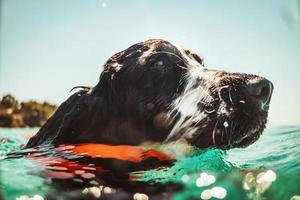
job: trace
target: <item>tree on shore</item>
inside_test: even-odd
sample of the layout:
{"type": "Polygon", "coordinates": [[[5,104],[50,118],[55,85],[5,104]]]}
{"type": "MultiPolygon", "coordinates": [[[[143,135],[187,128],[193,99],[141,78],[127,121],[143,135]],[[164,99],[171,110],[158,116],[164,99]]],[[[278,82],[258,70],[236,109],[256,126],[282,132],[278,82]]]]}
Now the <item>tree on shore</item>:
{"type": "Polygon", "coordinates": [[[23,102],[19,103],[12,95],[8,94],[3,96],[0,102],[0,127],[28,127],[26,126],[33,127],[42,126],[52,114],[53,114],[57,107],[47,102],[40,103],[35,101],[31,101],[23,102]]]}
{"type": "Polygon", "coordinates": [[[19,104],[17,100],[12,95],[8,94],[4,96],[3,96],[0,102],[0,108],[9,109],[9,108],[16,109],[17,109],[19,104]]]}

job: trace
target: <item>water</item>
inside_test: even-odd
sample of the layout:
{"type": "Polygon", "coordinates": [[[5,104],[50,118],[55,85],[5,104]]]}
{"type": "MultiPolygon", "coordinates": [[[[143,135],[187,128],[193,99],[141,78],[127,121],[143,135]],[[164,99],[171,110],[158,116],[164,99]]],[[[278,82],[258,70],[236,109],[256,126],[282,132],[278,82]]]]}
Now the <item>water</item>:
{"type": "Polygon", "coordinates": [[[199,199],[204,198],[223,199],[300,199],[300,126],[285,126],[268,129],[256,143],[245,149],[235,149],[227,151],[223,151],[216,149],[211,149],[204,151],[194,148],[190,150],[189,156],[177,156],[175,161],[170,161],[168,156],[158,151],[146,151],[132,147],[125,147],[115,148],[110,152],[106,146],[92,146],[96,152],[89,152],[95,156],[87,158],[89,155],[79,155],[74,153],[87,151],[86,146],[73,147],[63,146],[58,149],[53,147],[45,147],[44,149],[27,151],[25,156],[10,156],[16,158],[7,158],[7,153],[20,148],[28,139],[30,133],[35,133],[38,129],[0,129],[0,139],[2,138],[0,149],[0,171],[1,175],[0,198],[5,199],[14,199],[26,196],[41,199],[75,199],[85,199],[99,197],[103,199],[199,199]],[[110,158],[111,153],[116,155],[115,159],[110,158]],[[156,157],[148,159],[149,155],[156,157]],[[101,153],[97,158],[96,153],[101,153]],[[102,148],[101,152],[96,150],[102,148]],[[144,162],[140,161],[145,158],[144,162]]]}

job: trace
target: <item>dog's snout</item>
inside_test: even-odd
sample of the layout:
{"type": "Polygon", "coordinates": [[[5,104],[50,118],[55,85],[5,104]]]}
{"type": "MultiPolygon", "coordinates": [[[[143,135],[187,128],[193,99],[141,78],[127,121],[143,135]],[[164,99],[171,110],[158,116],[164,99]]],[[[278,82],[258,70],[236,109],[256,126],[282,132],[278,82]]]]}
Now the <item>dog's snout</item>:
{"type": "Polygon", "coordinates": [[[267,108],[269,104],[271,97],[273,89],[273,85],[272,82],[266,79],[258,79],[256,80],[251,82],[244,85],[244,89],[247,94],[248,95],[255,101],[256,101],[261,104],[262,108],[263,109],[267,108]]]}

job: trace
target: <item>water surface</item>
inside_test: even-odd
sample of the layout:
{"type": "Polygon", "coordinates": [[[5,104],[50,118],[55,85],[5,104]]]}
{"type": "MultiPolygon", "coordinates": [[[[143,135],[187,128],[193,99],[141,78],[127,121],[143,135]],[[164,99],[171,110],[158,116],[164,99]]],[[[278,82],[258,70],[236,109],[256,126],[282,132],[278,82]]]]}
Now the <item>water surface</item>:
{"type": "Polygon", "coordinates": [[[106,146],[93,146],[94,151],[84,155],[87,148],[70,146],[52,147],[45,147],[38,150],[29,150],[20,155],[11,156],[6,153],[20,149],[26,142],[31,133],[35,133],[38,129],[0,129],[1,144],[0,149],[0,172],[1,177],[0,194],[3,199],[14,199],[27,196],[31,197],[49,199],[93,199],[179,199],[241,199],[299,199],[300,191],[300,126],[282,126],[268,129],[256,143],[244,149],[236,149],[225,151],[215,149],[201,150],[193,148],[188,156],[178,156],[164,154],[158,149],[151,151],[140,148],[128,147],[115,148],[110,152],[106,146]],[[110,158],[111,154],[115,154],[115,158],[110,158]]]}

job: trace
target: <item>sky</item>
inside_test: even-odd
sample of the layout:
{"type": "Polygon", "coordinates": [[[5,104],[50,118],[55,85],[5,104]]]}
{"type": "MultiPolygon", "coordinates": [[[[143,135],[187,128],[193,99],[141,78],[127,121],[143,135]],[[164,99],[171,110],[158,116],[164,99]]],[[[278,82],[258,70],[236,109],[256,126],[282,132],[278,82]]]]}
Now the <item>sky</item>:
{"type": "Polygon", "coordinates": [[[71,88],[80,85],[93,86],[98,82],[103,63],[113,54],[126,48],[135,43],[152,38],[162,38],[191,50],[201,55],[207,67],[230,71],[260,74],[272,81],[274,85],[274,90],[269,113],[269,125],[300,125],[300,0],[294,0],[283,1],[277,0],[262,0],[245,1],[233,0],[225,1],[213,0],[207,1],[197,0],[183,1],[167,0],[163,1],[155,0],[129,0],[125,1],[117,0],[1,0],[0,49],[0,96],[10,93],[20,100],[30,100],[47,101],[52,103],[59,104],[66,99],[71,88]]]}

